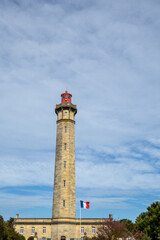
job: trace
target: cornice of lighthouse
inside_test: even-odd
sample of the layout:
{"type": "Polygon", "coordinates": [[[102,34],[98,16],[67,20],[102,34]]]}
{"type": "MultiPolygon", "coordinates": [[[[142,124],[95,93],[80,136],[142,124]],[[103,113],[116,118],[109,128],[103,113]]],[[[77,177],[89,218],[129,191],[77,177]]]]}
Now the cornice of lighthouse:
{"type": "Polygon", "coordinates": [[[75,115],[77,113],[77,109],[76,105],[75,105],[71,103],[59,103],[61,104],[57,104],[55,109],[55,113],[58,114],[58,112],[66,109],[70,109],[70,110],[74,111],[75,115]]]}

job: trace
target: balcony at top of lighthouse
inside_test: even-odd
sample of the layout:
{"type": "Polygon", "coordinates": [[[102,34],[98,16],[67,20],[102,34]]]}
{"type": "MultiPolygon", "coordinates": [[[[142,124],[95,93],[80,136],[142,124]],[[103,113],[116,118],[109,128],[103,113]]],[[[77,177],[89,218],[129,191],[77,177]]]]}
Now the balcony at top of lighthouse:
{"type": "Polygon", "coordinates": [[[65,120],[69,119],[74,121],[74,117],[77,112],[77,108],[76,105],[72,104],[71,100],[72,96],[72,94],[68,93],[67,89],[64,94],[63,92],[61,95],[61,103],[56,105],[55,111],[57,115],[57,120],[65,120]]]}

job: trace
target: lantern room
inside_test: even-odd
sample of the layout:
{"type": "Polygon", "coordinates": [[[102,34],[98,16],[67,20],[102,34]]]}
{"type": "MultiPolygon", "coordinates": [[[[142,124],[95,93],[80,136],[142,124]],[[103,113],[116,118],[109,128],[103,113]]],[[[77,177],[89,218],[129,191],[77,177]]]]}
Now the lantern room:
{"type": "Polygon", "coordinates": [[[61,102],[64,103],[71,103],[71,99],[72,95],[71,94],[67,92],[67,91],[66,89],[65,93],[61,94],[61,102]]]}

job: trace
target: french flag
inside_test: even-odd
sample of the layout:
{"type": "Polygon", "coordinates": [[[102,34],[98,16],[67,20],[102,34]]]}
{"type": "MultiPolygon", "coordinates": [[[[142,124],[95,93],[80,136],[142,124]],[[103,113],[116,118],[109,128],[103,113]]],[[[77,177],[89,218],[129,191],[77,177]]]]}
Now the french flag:
{"type": "Polygon", "coordinates": [[[90,202],[88,202],[80,201],[80,207],[82,208],[89,209],[90,207],[90,202]]]}

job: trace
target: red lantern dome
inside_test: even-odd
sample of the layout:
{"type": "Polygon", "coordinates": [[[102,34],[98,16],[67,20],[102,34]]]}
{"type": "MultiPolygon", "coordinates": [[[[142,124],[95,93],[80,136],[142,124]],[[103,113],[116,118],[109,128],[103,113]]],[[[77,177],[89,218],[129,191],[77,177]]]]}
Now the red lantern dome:
{"type": "Polygon", "coordinates": [[[61,102],[64,103],[71,103],[72,94],[71,96],[71,94],[67,92],[67,89],[64,94],[63,92],[61,95],[61,102]]]}

